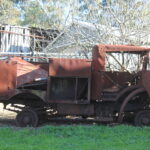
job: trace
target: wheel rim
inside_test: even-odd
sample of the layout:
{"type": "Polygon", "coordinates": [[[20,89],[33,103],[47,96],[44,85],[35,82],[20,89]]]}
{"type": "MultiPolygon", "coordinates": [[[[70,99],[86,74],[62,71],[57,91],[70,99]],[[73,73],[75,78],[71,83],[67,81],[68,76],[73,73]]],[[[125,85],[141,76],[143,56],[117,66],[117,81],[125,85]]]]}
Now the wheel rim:
{"type": "Polygon", "coordinates": [[[28,127],[26,126],[32,127],[36,127],[38,124],[38,117],[36,112],[32,110],[28,109],[30,110],[25,110],[19,113],[16,118],[17,125],[23,127],[28,127]]]}

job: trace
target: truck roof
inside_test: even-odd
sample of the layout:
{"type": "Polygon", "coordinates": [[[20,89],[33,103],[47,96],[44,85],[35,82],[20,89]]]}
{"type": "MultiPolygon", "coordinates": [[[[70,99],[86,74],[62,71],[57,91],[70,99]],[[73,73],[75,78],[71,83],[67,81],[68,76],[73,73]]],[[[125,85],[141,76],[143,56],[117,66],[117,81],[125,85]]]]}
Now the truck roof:
{"type": "Polygon", "coordinates": [[[143,47],[139,46],[127,45],[108,45],[98,44],[100,45],[96,45],[94,48],[94,49],[98,49],[100,52],[102,50],[106,52],[126,52],[131,53],[129,52],[134,53],[138,53],[150,51],[150,48],[143,47]]]}

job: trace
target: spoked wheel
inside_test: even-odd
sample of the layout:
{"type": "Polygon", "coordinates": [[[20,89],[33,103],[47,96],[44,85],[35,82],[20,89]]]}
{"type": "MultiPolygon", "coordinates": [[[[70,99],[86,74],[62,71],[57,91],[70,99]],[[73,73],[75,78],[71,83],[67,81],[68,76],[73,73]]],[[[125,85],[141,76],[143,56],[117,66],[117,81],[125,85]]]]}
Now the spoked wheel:
{"type": "Polygon", "coordinates": [[[31,109],[26,109],[22,111],[17,114],[16,118],[16,122],[18,126],[23,127],[36,127],[38,124],[38,119],[39,121],[37,113],[33,110],[31,109]]]}
{"type": "Polygon", "coordinates": [[[137,113],[135,117],[134,122],[136,126],[150,126],[150,110],[144,110],[146,111],[141,111],[137,113]]]}

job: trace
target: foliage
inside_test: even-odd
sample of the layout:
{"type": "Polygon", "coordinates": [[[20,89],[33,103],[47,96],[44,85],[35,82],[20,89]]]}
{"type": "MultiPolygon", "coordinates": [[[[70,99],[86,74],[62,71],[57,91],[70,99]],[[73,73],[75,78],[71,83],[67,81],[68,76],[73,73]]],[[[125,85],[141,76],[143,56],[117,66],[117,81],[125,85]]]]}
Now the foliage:
{"type": "Polygon", "coordinates": [[[19,19],[20,14],[18,9],[14,7],[14,5],[12,1],[10,0],[0,0],[0,23],[3,24],[15,24],[15,25],[20,23],[20,17],[19,19]]]}
{"type": "Polygon", "coordinates": [[[30,0],[32,1],[22,2],[21,1],[20,5],[17,5],[21,8],[22,12],[22,21],[21,25],[25,25],[34,27],[51,28],[58,28],[62,27],[62,25],[64,21],[65,18],[64,17],[65,8],[67,3],[67,0],[57,0],[53,1],[49,0],[30,0]]]}
{"type": "MultiPolygon", "coordinates": [[[[133,1],[127,0],[108,0],[103,3],[101,3],[105,1],[95,0],[96,1],[91,0],[89,1],[85,0],[81,0],[82,4],[81,2],[79,6],[79,20],[83,20],[94,24],[100,24],[105,26],[106,28],[106,33],[103,38],[101,34],[100,35],[100,36],[102,40],[101,42],[109,41],[109,44],[120,44],[128,44],[139,45],[143,44],[145,45],[147,44],[147,40],[150,33],[149,23],[150,12],[149,8],[150,6],[150,2],[143,0],[144,1],[136,0],[131,0],[133,1]],[[104,38],[109,36],[116,29],[116,33],[115,37],[111,37],[111,40],[104,38]]],[[[97,32],[102,32],[98,30],[97,30],[97,32]]]]}
{"type": "Polygon", "coordinates": [[[113,44],[119,44],[138,45],[145,46],[149,45],[150,41],[150,27],[149,29],[150,21],[150,1],[144,0],[86,0],[24,0],[0,0],[0,15],[1,23],[12,24],[16,24],[25,26],[55,29],[61,32],[55,39],[49,46],[47,51],[52,50],[60,50],[68,48],[72,49],[76,49],[85,53],[85,52],[90,51],[92,46],[98,43],[113,44]]]}
{"type": "Polygon", "coordinates": [[[35,150],[33,149],[40,150],[44,149],[59,150],[97,150],[101,149],[106,150],[142,150],[149,150],[150,146],[149,140],[150,136],[150,128],[147,127],[143,128],[128,126],[118,126],[114,127],[100,126],[93,125],[89,126],[79,126],[75,125],[77,126],[47,126],[36,129],[28,128],[23,129],[13,128],[0,128],[0,149],[3,150],[27,150],[25,149],[31,150],[35,150]]]}

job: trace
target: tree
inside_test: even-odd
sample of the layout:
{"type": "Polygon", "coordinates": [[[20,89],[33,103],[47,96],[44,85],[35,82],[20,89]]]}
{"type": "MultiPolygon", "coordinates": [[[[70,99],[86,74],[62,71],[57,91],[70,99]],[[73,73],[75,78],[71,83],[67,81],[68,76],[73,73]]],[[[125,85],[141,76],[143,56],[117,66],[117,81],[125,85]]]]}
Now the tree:
{"type": "Polygon", "coordinates": [[[56,50],[55,44],[65,32],[65,38],[59,40],[62,44],[56,47],[60,47],[60,51],[63,47],[63,45],[70,46],[70,43],[77,47],[81,46],[85,53],[94,45],[98,43],[113,44],[119,44],[140,45],[147,46],[150,42],[150,31],[149,24],[150,12],[149,8],[150,6],[150,2],[146,0],[83,0],[32,0],[28,1],[18,0],[8,0],[4,1],[0,0],[5,4],[1,5],[6,7],[5,8],[1,8],[2,20],[8,23],[15,22],[22,25],[35,27],[56,29],[60,30],[61,33],[56,37],[52,43],[50,43],[50,49],[56,50]],[[18,17],[13,17],[18,15],[14,14],[12,18],[9,17],[14,13],[9,11],[11,7],[16,10],[17,13],[20,9],[20,22],[14,21],[12,22],[13,18],[18,20],[18,17]],[[76,22],[82,22],[84,23],[78,23],[83,27],[76,27],[74,30],[71,26],[75,24],[78,26],[76,22]],[[71,27],[74,31],[69,31],[71,27]],[[64,39],[68,42],[64,44],[64,39]],[[8,17],[10,20],[4,18],[8,17]],[[8,11],[2,11],[3,9],[8,11]],[[4,16],[4,12],[6,13],[4,16]],[[69,44],[69,40],[71,41],[69,44]]]}
{"type": "MultiPolygon", "coordinates": [[[[119,44],[123,44],[144,45],[148,45],[148,41],[150,38],[150,30],[149,25],[150,11],[149,6],[150,8],[150,2],[145,0],[131,0],[133,1],[127,0],[95,0],[79,0],[78,2],[74,3],[72,10],[76,10],[77,13],[71,14],[73,18],[77,18],[77,20],[80,20],[91,23],[96,29],[99,34],[99,39],[99,43],[119,44]],[[104,29],[101,32],[101,27],[98,25],[103,25],[104,29]]],[[[90,41],[92,43],[95,41],[90,41]]],[[[97,40],[95,43],[98,42],[97,40]]]]}
{"type": "Polygon", "coordinates": [[[59,34],[64,36],[58,36],[54,42],[50,43],[46,51],[62,51],[70,48],[70,50],[73,49],[77,51],[82,51],[85,55],[91,50],[94,45],[98,43],[103,44],[101,43],[108,44],[118,44],[133,45],[148,46],[150,43],[150,31],[149,24],[150,12],[149,8],[150,6],[150,2],[145,0],[132,0],[134,1],[126,0],[71,0],[70,3],[69,10],[70,10],[66,20],[73,21],[72,27],[72,31],[70,31],[70,27],[66,26],[63,27],[64,30],[59,34]]]}
{"type": "Polygon", "coordinates": [[[15,24],[15,25],[20,23],[20,16],[19,11],[18,9],[14,7],[13,2],[10,0],[0,0],[0,23],[3,24],[15,24]]]}
{"type": "Polygon", "coordinates": [[[22,3],[21,7],[23,11],[22,15],[23,17],[22,25],[26,25],[35,27],[50,28],[58,28],[62,27],[62,25],[65,19],[65,10],[64,10],[67,4],[67,0],[57,0],[53,1],[49,0],[33,0],[29,1],[22,3]]]}

